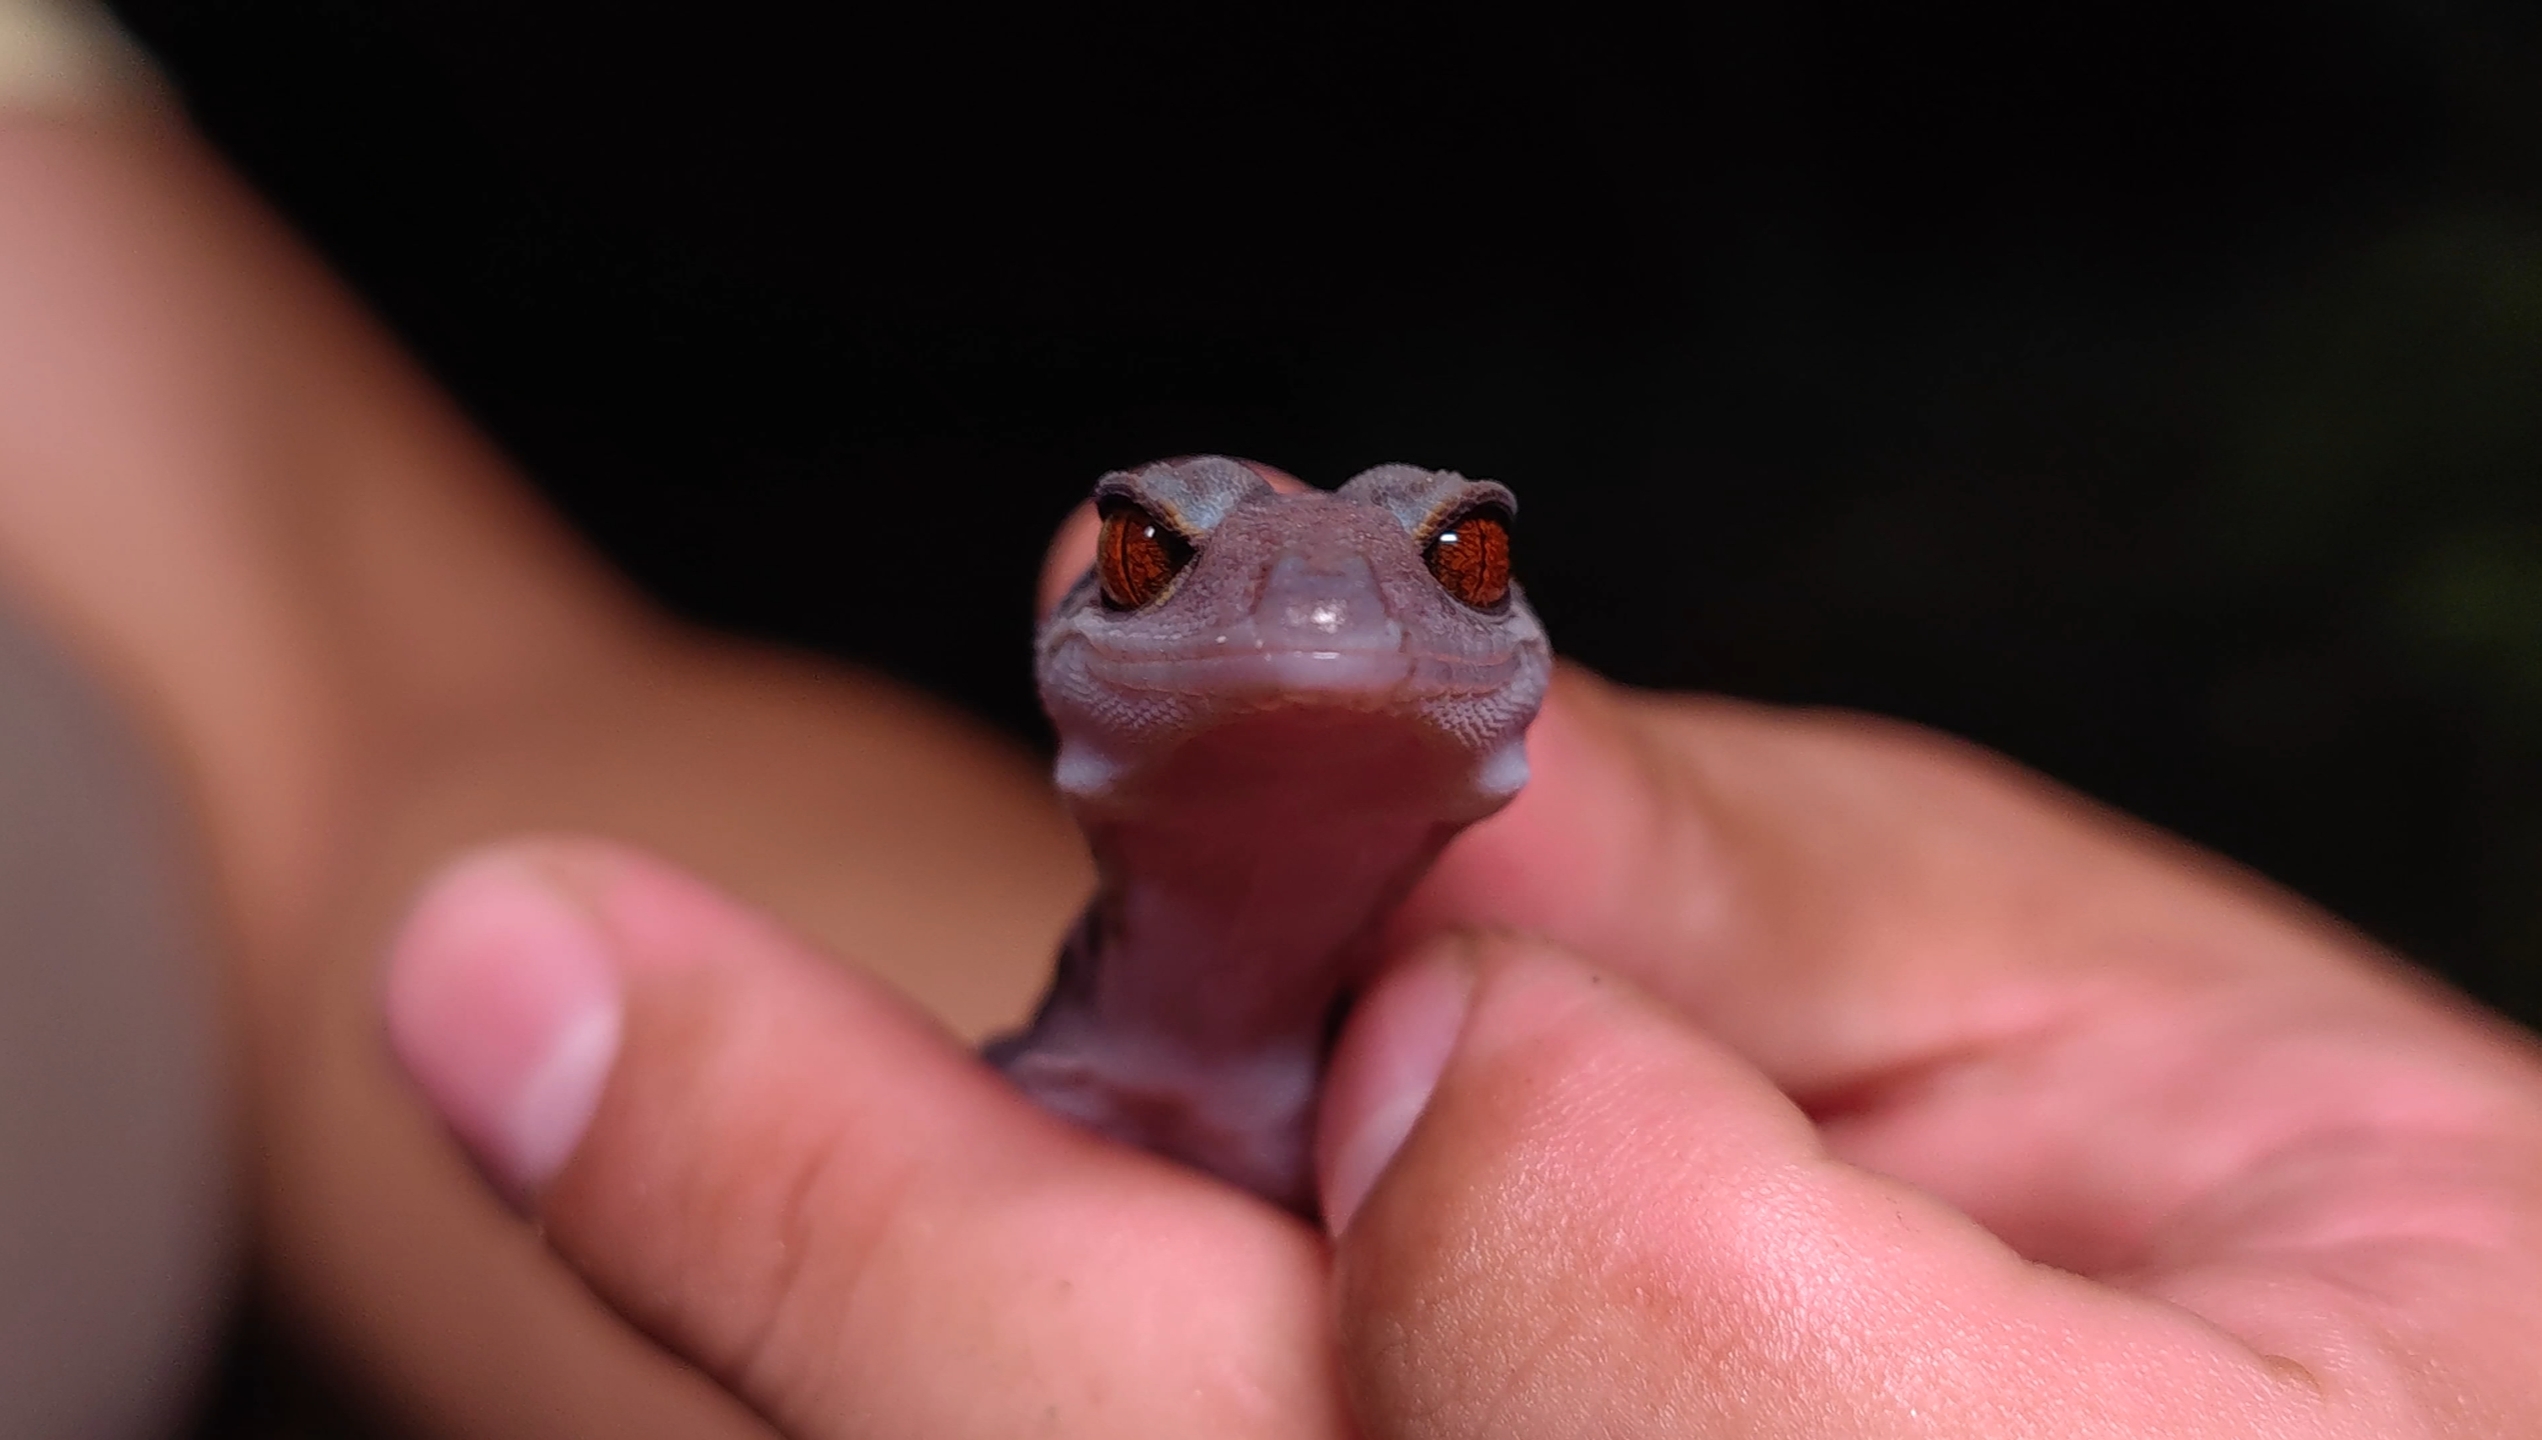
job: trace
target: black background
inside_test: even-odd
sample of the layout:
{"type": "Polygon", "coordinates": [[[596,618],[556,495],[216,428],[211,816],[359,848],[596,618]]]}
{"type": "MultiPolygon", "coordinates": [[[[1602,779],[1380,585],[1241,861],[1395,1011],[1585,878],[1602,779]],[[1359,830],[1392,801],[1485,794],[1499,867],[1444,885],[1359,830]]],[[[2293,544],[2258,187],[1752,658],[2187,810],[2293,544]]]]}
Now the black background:
{"type": "Polygon", "coordinates": [[[873,16],[756,4],[650,12],[532,1],[134,0],[117,8],[179,81],[201,123],[601,547],[680,613],[885,668],[1040,740],[1025,671],[1031,577],[1048,527],[1103,468],[1208,449],[1262,458],[1323,483],[1398,458],[1506,480],[1521,493],[1520,572],[1561,647],[1619,679],[1882,710],[1964,733],[2280,878],[2529,1021],[2542,1013],[2542,81],[2542,6],[2378,0],[2028,5],[1809,3],[1675,12],[1174,6],[1018,16],[942,5],[873,16]]]}
{"type": "Polygon", "coordinates": [[[1522,574],[1563,648],[1620,679],[1886,710],[1965,733],[2264,869],[2531,1017],[2542,942],[2542,82],[2541,9],[2370,4],[1795,5],[1624,19],[1583,10],[1483,18],[1462,8],[1141,8],[1021,17],[952,7],[849,20],[808,5],[644,12],[546,2],[126,4],[212,134],[600,545],[681,613],[881,666],[1037,735],[1024,662],[1030,577],[1049,525],[1105,467],[1211,449],[1267,459],[1326,484],[1398,458],[1506,479],[1523,495],[1522,574]]]}

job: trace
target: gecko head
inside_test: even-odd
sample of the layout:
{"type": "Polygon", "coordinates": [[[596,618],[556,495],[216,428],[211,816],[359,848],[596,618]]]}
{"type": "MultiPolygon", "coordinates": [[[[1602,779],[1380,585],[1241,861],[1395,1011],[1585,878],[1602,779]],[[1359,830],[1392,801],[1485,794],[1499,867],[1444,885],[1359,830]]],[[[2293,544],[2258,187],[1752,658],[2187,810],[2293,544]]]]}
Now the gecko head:
{"type": "Polygon", "coordinates": [[[1502,485],[1399,464],[1370,469],[1333,492],[1283,493],[1248,464],[1223,457],[1193,457],[1105,475],[1093,493],[1102,520],[1096,564],[1054,608],[1037,641],[1040,690],[1062,738],[1062,786],[1087,790],[1132,759],[1234,719],[1290,710],[1404,725],[1513,774],[1488,778],[1512,791],[1525,772],[1519,740],[1542,698],[1552,664],[1546,637],[1509,571],[1509,533],[1517,501],[1502,485]]]}

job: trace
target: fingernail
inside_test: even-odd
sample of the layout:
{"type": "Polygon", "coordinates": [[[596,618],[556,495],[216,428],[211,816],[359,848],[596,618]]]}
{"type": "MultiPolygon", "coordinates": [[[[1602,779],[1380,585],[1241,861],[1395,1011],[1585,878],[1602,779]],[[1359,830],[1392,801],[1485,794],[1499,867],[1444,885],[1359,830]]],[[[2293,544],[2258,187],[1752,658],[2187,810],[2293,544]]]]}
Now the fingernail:
{"type": "Polygon", "coordinates": [[[1406,1140],[1428,1102],[1456,1042],[1470,1002],[1474,979],[1465,944],[1449,941],[1388,975],[1356,1007],[1336,1051],[1323,1096],[1318,1133],[1318,1156],[1324,1219],[1330,1234],[1340,1235],[1406,1140]]]}
{"type": "Polygon", "coordinates": [[[605,940],[586,912],[519,857],[499,853],[462,862],[431,884],[391,946],[384,1001],[391,1048],[444,1121],[515,1203],[525,1205],[564,1166],[591,1120],[619,1047],[623,1010],[621,986],[605,940]]]}

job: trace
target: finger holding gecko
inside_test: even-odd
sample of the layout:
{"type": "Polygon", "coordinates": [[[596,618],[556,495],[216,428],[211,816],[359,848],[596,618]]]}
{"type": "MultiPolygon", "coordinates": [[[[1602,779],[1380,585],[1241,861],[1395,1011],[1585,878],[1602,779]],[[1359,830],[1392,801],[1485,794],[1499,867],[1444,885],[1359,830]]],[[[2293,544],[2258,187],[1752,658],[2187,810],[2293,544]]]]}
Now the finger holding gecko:
{"type": "Polygon", "coordinates": [[[392,947],[385,1000],[391,1042],[408,1073],[484,1172],[605,1302],[794,1437],[1089,1433],[1116,1437],[1341,1437],[1349,1434],[1334,1364],[1323,1243],[1296,1220],[1195,1172],[1098,1138],[1032,1107],[956,1038],[884,985],[663,862],[603,842],[542,839],[472,853],[429,886],[392,947]]]}
{"type": "Polygon", "coordinates": [[[1343,1033],[1325,1096],[1318,1151],[1353,1411],[1370,1435],[1806,1435],[2525,1436],[2542,1424],[2542,1391],[2528,1360],[2542,1336],[2542,1067],[2534,1043],[2257,879],[1966,746],[1885,721],[1633,693],[1566,674],[1530,739],[1536,781],[1507,811],[1461,838],[1393,921],[1396,967],[1372,987],[1343,1033]]]}

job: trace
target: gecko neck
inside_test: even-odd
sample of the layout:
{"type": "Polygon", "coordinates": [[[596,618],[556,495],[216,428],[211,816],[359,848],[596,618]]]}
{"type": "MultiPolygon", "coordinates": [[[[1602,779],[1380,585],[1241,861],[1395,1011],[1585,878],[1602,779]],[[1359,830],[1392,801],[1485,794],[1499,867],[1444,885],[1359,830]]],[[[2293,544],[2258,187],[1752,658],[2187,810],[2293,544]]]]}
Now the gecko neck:
{"type": "Polygon", "coordinates": [[[1105,796],[1079,798],[1079,811],[1102,874],[1086,1001],[1107,1025],[1143,1032],[1210,1054],[1238,1048],[1321,1046],[1333,1005],[1366,978],[1378,926],[1459,830],[1497,805],[1478,791],[1474,758],[1414,722],[1381,712],[1296,708],[1224,723],[1178,747],[1105,796]]]}

